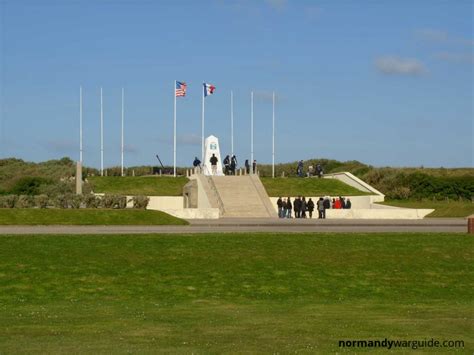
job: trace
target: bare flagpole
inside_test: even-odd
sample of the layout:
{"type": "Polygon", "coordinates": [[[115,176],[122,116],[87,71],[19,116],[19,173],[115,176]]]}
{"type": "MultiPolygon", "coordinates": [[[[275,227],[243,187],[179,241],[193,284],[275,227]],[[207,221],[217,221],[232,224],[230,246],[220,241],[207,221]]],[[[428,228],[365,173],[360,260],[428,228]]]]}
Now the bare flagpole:
{"type": "Polygon", "coordinates": [[[103,91],[101,86],[100,91],[100,116],[101,136],[101,176],[105,175],[104,174],[104,149],[103,142],[104,138],[103,131],[103,91]]]}
{"type": "Polygon", "coordinates": [[[122,88],[122,92],[121,109],[121,176],[124,176],[124,88],[122,88]]]}
{"type": "Polygon", "coordinates": [[[176,177],[176,79],[174,82],[174,88],[173,92],[174,98],[174,130],[173,149],[173,162],[174,160],[173,173],[174,177],[176,177]]]}
{"type": "Polygon", "coordinates": [[[231,151],[232,157],[234,154],[234,143],[233,126],[233,91],[231,91],[231,151]]]}
{"type": "Polygon", "coordinates": [[[205,120],[204,115],[205,117],[205,102],[204,91],[206,88],[204,82],[202,92],[202,120],[201,124],[202,136],[202,157],[201,161],[204,167],[204,147],[205,143],[204,141],[204,137],[205,127],[204,129],[205,120]]]}
{"type": "Polygon", "coordinates": [[[275,92],[273,92],[272,109],[272,176],[274,179],[275,175],[275,92]]]}
{"type": "MultiPolygon", "coordinates": [[[[253,167],[254,157],[254,114],[253,105],[254,107],[253,100],[254,94],[252,90],[251,95],[251,160],[250,165],[251,163],[253,167]]],[[[252,171],[253,174],[253,168],[251,171],[252,171]]]]}
{"type": "Polygon", "coordinates": [[[82,90],[82,86],[80,86],[80,92],[79,90],[80,98],[80,108],[79,112],[80,124],[80,159],[79,159],[82,165],[83,159],[83,103],[82,90]]]}

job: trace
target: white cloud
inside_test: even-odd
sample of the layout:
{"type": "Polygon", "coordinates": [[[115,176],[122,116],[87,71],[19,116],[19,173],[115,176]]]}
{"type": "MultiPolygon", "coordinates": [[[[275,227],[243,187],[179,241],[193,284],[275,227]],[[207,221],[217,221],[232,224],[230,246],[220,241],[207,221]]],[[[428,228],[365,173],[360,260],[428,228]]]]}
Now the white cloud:
{"type": "Polygon", "coordinates": [[[445,61],[450,62],[457,63],[461,63],[474,64],[474,55],[471,53],[461,53],[443,52],[439,52],[434,55],[435,58],[445,61]]]}
{"type": "Polygon", "coordinates": [[[402,58],[394,56],[384,56],[375,59],[375,66],[378,71],[384,74],[403,75],[409,75],[413,76],[420,75],[427,73],[425,66],[421,62],[416,59],[410,58],[402,58]]]}

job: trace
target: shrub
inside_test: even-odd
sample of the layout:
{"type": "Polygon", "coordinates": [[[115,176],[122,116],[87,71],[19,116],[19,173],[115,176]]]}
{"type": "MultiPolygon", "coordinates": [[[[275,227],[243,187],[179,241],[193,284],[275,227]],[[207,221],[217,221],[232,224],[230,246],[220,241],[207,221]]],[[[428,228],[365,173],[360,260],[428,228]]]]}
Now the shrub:
{"type": "Polygon", "coordinates": [[[98,197],[92,194],[87,194],[89,195],[84,195],[84,196],[83,200],[86,208],[96,208],[100,207],[101,201],[102,200],[98,197]]]}
{"type": "Polygon", "coordinates": [[[42,185],[47,185],[51,184],[51,180],[46,179],[41,177],[20,177],[15,183],[11,190],[12,194],[23,195],[36,195],[40,194],[40,189],[42,185]]]}
{"type": "Polygon", "coordinates": [[[63,194],[62,195],[58,195],[53,199],[53,203],[56,208],[68,209],[69,204],[68,202],[70,198],[69,195],[63,194]]]}
{"type": "Polygon", "coordinates": [[[146,206],[147,208],[149,202],[149,198],[146,196],[135,196],[132,198],[133,204],[133,208],[140,209],[146,209],[146,206]]]}
{"type": "Polygon", "coordinates": [[[127,197],[125,196],[116,196],[117,200],[117,205],[113,208],[124,209],[127,207],[127,197]]]}
{"type": "Polygon", "coordinates": [[[46,185],[42,185],[40,189],[39,190],[41,194],[45,194],[49,196],[50,197],[54,197],[60,195],[64,195],[73,194],[75,191],[75,186],[74,182],[60,181],[57,182],[52,184],[46,185]]]}
{"type": "Polygon", "coordinates": [[[1,196],[0,201],[0,207],[3,208],[14,208],[16,204],[18,197],[17,195],[4,195],[6,196],[1,196]]]}
{"type": "Polygon", "coordinates": [[[36,207],[41,208],[48,208],[49,198],[47,195],[43,194],[42,194],[34,197],[34,200],[36,207]]]}
{"type": "Polygon", "coordinates": [[[84,199],[82,195],[71,195],[69,199],[69,203],[70,207],[74,209],[78,209],[80,208],[82,203],[84,199]]]}
{"type": "Polygon", "coordinates": [[[31,196],[27,195],[20,195],[17,200],[15,204],[15,207],[18,208],[29,208],[34,206],[33,199],[31,196]]]}
{"type": "Polygon", "coordinates": [[[101,201],[100,205],[102,208],[106,208],[109,209],[113,208],[114,203],[114,199],[113,195],[106,195],[108,194],[101,196],[101,201]]]}

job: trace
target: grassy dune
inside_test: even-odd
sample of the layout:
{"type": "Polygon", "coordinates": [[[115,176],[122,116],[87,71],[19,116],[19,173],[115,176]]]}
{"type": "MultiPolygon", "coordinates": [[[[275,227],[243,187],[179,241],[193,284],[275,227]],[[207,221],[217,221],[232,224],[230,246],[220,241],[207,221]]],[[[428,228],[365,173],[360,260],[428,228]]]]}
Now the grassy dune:
{"type": "MultiPolygon", "coordinates": [[[[226,353],[244,352],[259,353],[292,352],[329,353],[339,352],[338,339],[464,340],[464,353],[474,351],[473,320],[473,238],[465,234],[420,234],[277,234],[255,234],[88,236],[1,236],[0,256],[0,353],[166,353],[226,353]]],[[[453,349],[438,349],[445,353],[453,349]]]]}
{"type": "Polygon", "coordinates": [[[125,209],[127,210],[90,209],[0,209],[0,225],[183,225],[188,224],[188,222],[175,217],[160,211],[125,209]]]}
{"type": "Polygon", "coordinates": [[[149,176],[133,177],[129,176],[125,177],[112,176],[112,177],[97,177],[89,177],[88,179],[94,192],[99,193],[103,193],[129,195],[165,196],[182,196],[182,190],[184,185],[188,182],[188,178],[182,177],[149,176]]]}
{"type": "Polygon", "coordinates": [[[338,180],[332,179],[304,178],[271,178],[263,177],[261,180],[269,196],[277,197],[278,196],[323,196],[327,195],[332,196],[343,196],[366,195],[370,194],[362,192],[361,191],[338,180]]]}

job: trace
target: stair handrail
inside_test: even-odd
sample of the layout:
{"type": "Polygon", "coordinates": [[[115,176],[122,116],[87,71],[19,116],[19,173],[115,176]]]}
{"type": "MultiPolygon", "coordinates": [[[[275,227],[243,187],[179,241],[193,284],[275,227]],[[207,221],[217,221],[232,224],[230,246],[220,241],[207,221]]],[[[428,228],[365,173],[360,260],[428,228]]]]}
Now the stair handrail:
{"type": "Polygon", "coordinates": [[[219,194],[216,186],[211,176],[206,176],[206,177],[212,190],[216,198],[219,210],[220,210],[221,214],[225,214],[225,210],[223,202],[219,194]]]}

